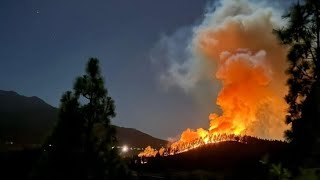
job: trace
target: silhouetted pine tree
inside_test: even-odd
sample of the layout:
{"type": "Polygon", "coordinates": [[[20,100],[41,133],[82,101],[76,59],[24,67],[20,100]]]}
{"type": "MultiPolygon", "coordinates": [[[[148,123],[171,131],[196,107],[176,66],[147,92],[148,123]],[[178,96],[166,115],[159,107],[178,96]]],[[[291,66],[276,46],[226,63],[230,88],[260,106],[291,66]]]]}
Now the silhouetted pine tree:
{"type": "Polygon", "coordinates": [[[113,99],[108,95],[108,91],[104,86],[104,81],[99,68],[99,61],[94,58],[90,58],[86,68],[86,74],[76,79],[73,92],[69,91],[62,96],[59,115],[60,119],[52,134],[48,139],[44,146],[46,151],[39,163],[39,164],[32,176],[36,179],[95,179],[121,179],[130,177],[130,173],[122,162],[115,147],[116,143],[116,133],[114,128],[110,122],[111,118],[115,117],[115,107],[113,99]]]}
{"type": "Polygon", "coordinates": [[[283,17],[289,20],[286,27],[275,30],[275,32],[282,43],[290,48],[288,55],[289,68],[287,69],[287,73],[289,76],[287,83],[289,87],[289,92],[286,96],[285,99],[289,106],[288,115],[286,118],[286,122],[292,125],[292,129],[286,132],[286,137],[291,143],[296,151],[296,155],[300,156],[302,160],[310,166],[316,162],[320,163],[319,159],[320,129],[320,83],[319,79],[320,75],[320,0],[306,0],[302,3],[297,3],[292,6],[289,12],[283,17]]]}

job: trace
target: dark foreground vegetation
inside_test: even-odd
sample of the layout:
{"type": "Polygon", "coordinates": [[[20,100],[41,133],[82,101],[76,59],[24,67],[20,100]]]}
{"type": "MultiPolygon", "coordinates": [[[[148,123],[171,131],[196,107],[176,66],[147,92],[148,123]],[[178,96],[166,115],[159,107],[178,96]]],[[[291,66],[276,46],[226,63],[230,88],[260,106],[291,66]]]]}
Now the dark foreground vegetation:
{"type": "MultiPolygon", "coordinates": [[[[287,143],[279,141],[272,141],[250,138],[249,143],[229,142],[223,142],[215,144],[209,144],[187,152],[170,156],[161,157],[157,156],[153,158],[143,159],[143,160],[148,162],[145,164],[141,164],[141,159],[136,157],[132,157],[128,159],[124,160],[132,171],[134,175],[131,179],[155,179],[159,178],[184,179],[196,178],[219,179],[238,179],[239,177],[247,179],[258,179],[262,175],[267,176],[268,174],[269,168],[260,161],[268,156],[269,161],[276,162],[285,161],[288,145],[287,143]]],[[[31,171],[34,166],[43,153],[44,149],[34,149],[32,150],[26,150],[2,152],[0,156],[1,170],[4,170],[1,174],[0,179],[28,179],[31,171]]]]}
{"type": "Polygon", "coordinates": [[[148,163],[144,164],[138,164],[131,167],[143,176],[150,176],[150,175],[168,178],[180,178],[185,179],[192,178],[223,179],[236,179],[240,178],[249,179],[261,179],[262,175],[267,176],[268,174],[269,168],[264,165],[261,161],[266,158],[270,161],[276,162],[285,161],[288,144],[280,141],[272,141],[250,138],[247,144],[234,141],[215,143],[217,144],[208,144],[192,150],[176,155],[162,157],[158,156],[150,158],[146,158],[142,159],[148,163]]]}
{"type": "Polygon", "coordinates": [[[40,157],[40,156],[42,152],[40,149],[27,149],[23,150],[13,150],[6,152],[0,152],[0,167],[1,171],[0,175],[0,179],[6,180],[7,179],[28,179],[30,172],[31,172],[34,165],[40,157]]]}

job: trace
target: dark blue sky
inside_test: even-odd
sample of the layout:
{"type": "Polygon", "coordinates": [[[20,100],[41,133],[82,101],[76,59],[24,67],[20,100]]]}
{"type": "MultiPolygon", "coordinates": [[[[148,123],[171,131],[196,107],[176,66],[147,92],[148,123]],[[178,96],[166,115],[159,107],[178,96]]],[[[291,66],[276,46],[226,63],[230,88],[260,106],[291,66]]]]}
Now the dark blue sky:
{"type": "MultiPolygon", "coordinates": [[[[159,82],[159,75],[162,68],[151,62],[150,57],[152,51],[163,35],[169,35],[183,27],[189,27],[202,20],[207,0],[56,0],[0,0],[0,90],[12,90],[27,96],[37,96],[54,106],[58,107],[60,98],[64,91],[71,90],[75,78],[84,73],[85,65],[89,57],[97,57],[101,62],[102,70],[106,80],[106,84],[111,96],[115,99],[117,115],[113,122],[118,125],[135,128],[160,138],[175,137],[183,130],[188,128],[208,127],[208,114],[213,111],[210,105],[215,103],[215,98],[209,97],[202,105],[195,101],[194,97],[186,94],[180,89],[174,88],[166,91],[159,82]]],[[[288,5],[289,1],[278,1],[268,0],[272,4],[288,5]]]]}
{"type": "Polygon", "coordinates": [[[202,18],[206,2],[205,0],[97,0],[1,0],[0,5],[0,90],[12,90],[27,96],[38,96],[50,104],[57,107],[62,93],[70,89],[76,77],[83,74],[86,61],[92,56],[100,59],[107,86],[116,103],[117,116],[113,122],[118,125],[136,128],[157,137],[165,138],[175,136],[187,127],[194,127],[206,126],[209,109],[203,109],[196,105],[192,97],[187,96],[182,91],[175,89],[166,92],[159,85],[157,74],[157,67],[150,62],[150,51],[162,34],[169,34],[181,27],[190,25],[202,18]]]}

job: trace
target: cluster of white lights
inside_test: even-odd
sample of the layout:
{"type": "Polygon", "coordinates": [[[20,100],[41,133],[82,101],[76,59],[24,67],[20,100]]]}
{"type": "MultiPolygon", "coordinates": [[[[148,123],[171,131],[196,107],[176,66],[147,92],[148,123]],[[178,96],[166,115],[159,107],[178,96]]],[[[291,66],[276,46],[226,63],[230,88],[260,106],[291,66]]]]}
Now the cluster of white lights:
{"type": "Polygon", "coordinates": [[[144,150],[144,148],[129,147],[126,145],[122,145],[124,146],[113,146],[112,149],[117,148],[118,150],[119,148],[121,152],[125,153],[129,151],[129,150],[133,151],[131,150],[144,150]]]}

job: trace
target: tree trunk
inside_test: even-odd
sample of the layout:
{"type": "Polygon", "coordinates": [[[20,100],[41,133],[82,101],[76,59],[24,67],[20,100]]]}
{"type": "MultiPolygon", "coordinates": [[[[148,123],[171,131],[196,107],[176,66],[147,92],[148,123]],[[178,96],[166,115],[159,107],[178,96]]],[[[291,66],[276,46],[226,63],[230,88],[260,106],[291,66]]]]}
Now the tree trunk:
{"type": "Polygon", "coordinates": [[[317,5],[319,4],[315,4],[316,7],[315,8],[316,14],[315,12],[316,16],[316,39],[317,37],[316,44],[316,72],[317,70],[316,75],[316,79],[319,79],[320,75],[320,19],[319,15],[320,17],[319,11],[317,5]]]}
{"type": "MultiPolygon", "coordinates": [[[[90,179],[92,172],[91,166],[91,162],[93,150],[91,139],[91,137],[93,126],[93,117],[91,116],[87,118],[87,126],[85,132],[86,139],[85,146],[85,152],[84,152],[86,160],[86,167],[87,175],[88,179],[90,179]]],[[[92,94],[90,94],[89,105],[89,114],[91,115],[93,113],[92,96],[92,94]]]]}

